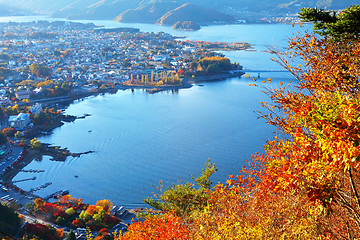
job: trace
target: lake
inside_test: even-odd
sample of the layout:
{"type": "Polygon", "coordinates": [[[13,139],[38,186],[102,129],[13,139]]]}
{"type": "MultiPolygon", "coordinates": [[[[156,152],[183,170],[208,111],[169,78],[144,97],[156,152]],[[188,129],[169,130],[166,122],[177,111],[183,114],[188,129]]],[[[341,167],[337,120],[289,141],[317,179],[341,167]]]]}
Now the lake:
{"type": "MultiPolygon", "coordinates": [[[[79,119],[54,130],[52,135],[39,137],[42,142],[68,148],[71,152],[85,152],[91,150],[96,152],[76,158],[69,158],[64,162],[54,162],[45,157],[40,161],[33,161],[24,169],[43,169],[44,173],[19,173],[14,180],[36,176],[37,180],[19,183],[18,186],[26,190],[50,182],[50,186],[37,192],[42,197],[59,190],[69,189],[71,195],[93,204],[100,199],[110,199],[117,205],[129,207],[144,206],[142,199],[153,196],[160,179],[171,184],[190,181],[192,176],[198,176],[208,158],[215,163],[219,170],[212,178],[213,183],[225,183],[229,175],[238,174],[246,159],[250,160],[253,153],[261,152],[266,140],[272,138],[274,129],[266,124],[254,111],[260,110],[259,102],[267,99],[260,88],[249,86],[251,82],[248,78],[242,77],[216,81],[203,82],[189,89],[149,94],[142,90],[125,90],[112,94],[98,95],[75,101],[65,109],[65,113],[78,116],[91,114],[84,119],[79,119]]],[[[286,46],[286,39],[300,29],[281,24],[263,24],[207,26],[196,32],[177,31],[167,27],[148,24],[124,24],[107,21],[88,21],[107,27],[135,27],[143,31],[157,32],[162,31],[191,40],[220,41],[232,42],[245,41],[254,44],[254,51],[222,52],[233,61],[239,62],[245,69],[260,70],[280,70],[280,66],[269,59],[273,56],[264,51],[268,44],[277,47],[286,46]]],[[[292,81],[291,74],[284,72],[261,72],[261,78],[271,77],[275,81],[292,81]]],[[[25,17],[18,17],[11,21],[27,21],[25,17]]],[[[8,21],[8,18],[0,18],[0,21],[8,21]]],[[[249,75],[258,76],[257,71],[249,75]]],[[[29,18],[28,21],[41,19],[29,18]]]]}

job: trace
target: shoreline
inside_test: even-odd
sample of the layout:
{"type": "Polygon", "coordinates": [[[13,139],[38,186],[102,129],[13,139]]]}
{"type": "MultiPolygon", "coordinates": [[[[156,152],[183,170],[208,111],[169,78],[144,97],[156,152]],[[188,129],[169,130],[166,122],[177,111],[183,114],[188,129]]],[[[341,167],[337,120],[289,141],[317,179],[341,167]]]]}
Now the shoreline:
{"type": "MultiPolygon", "coordinates": [[[[37,156],[41,156],[39,154],[35,152],[30,150],[20,163],[16,165],[13,169],[3,176],[1,180],[2,185],[8,187],[9,191],[13,191],[18,194],[23,198],[27,196],[28,197],[30,197],[29,200],[32,198],[41,198],[41,197],[33,193],[31,193],[20,188],[16,185],[13,182],[13,178],[35,159],[37,156]]],[[[19,196],[18,202],[21,198],[19,196]]]]}
{"type": "MultiPolygon", "coordinates": [[[[29,14],[15,15],[11,14],[7,15],[6,14],[0,16],[0,20],[2,18],[19,18],[24,17],[22,18],[33,17],[31,18],[37,17],[46,19],[48,21],[70,21],[74,22],[93,21],[91,22],[98,21],[109,21],[122,24],[151,24],[161,26],[171,27],[172,26],[158,24],[151,22],[126,22],[116,21],[112,18],[108,19],[94,18],[95,19],[83,18],[74,18],[58,17],[54,17],[50,15],[36,14],[29,14]]],[[[293,21],[288,20],[284,21],[270,21],[271,18],[266,20],[262,20],[255,18],[252,19],[237,19],[234,21],[225,23],[221,22],[218,23],[214,22],[210,22],[206,24],[200,24],[201,27],[212,26],[238,25],[257,24],[290,24],[297,19],[293,19],[293,21]]],[[[288,17],[285,15],[283,16],[279,16],[280,18],[283,17],[288,17]]],[[[255,16],[259,13],[253,12],[255,16]]],[[[34,21],[29,19],[28,23],[29,22],[34,21]]],[[[27,22],[28,21],[23,21],[23,22],[27,22]]]]}
{"type": "MultiPolygon", "coordinates": [[[[150,95],[158,92],[191,88],[196,83],[211,81],[223,80],[234,77],[240,77],[246,73],[243,71],[232,72],[234,71],[226,73],[213,75],[201,76],[190,78],[189,77],[181,79],[181,85],[167,86],[141,86],[137,85],[133,86],[128,86],[120,85],[115,88],[109,89],[99,89],[99,91],[93,92],[86,92],[74,95],[68,95],[54,98],[34,100],[27,103],[17,103],[20,105],[30,105],[36,103],[50,104],[64,102],[69,102],[91,96],[95,96],[100,94],[109,93],[120,90],[141,89],[146,90],[150,95]]],[[[66,161],[68,156],[78,157],[79,155],[91,153],[94,151],[90,151],[83,153],[72,153],[66,149],[61,149],[60,147],[52,146],[49,144],[44,144],[46,149],[38,150],[28,149],[24,148],[23,151],[27,151],[27,153],[20,162],[13,167],[13,169],[0,178],[1,182],[4,186],[11,187],[12,191],[19,193],[22,196],[26,196],[34,198],[43,198],[31,192],[31,193],[20,188],[12,182],[15,176],[35,159],[44,156],[52,156],[54,161],[66,161]]],[[[46,131],[50,132],[56,128],[61,127],[64,123],[62,123],[52,127],[46,131]]],[[[40,131],[35,137],[41,135],[40,131]]],[[[80,117],[76,117],[74,120],[78,119],[80,117]]]]}
{"type": "Polygon", "coordinates": [[[239,70],[241,71],[233,71],[226,73],[211,75],[198,76],[193,78],[187,77],[182,78],[180,85],[151,86],[139,85],[117,85],[113,88],[107,89],[98,89],[97,91],[80,93],[78,94],[71,94],[63,96],[52,98],[32,100],[26,103],[25,102],[15,103],[20,106],[26,105],[30,105],[36,103],[45,103],[47,104],[63,102],[72,101],[91,96],[95,96],[99,94],[106,93],[110,93],[114,91],[121,90],[141,89],[148,90],[157,90],[153,92],[148,92],[150,94],[163,91],[177,90],[190,88],[194,86],[194,83],[211,81],[224,80],[230,78],[236,77],[240,77],[245,74],[245,71],[239,70]]]}

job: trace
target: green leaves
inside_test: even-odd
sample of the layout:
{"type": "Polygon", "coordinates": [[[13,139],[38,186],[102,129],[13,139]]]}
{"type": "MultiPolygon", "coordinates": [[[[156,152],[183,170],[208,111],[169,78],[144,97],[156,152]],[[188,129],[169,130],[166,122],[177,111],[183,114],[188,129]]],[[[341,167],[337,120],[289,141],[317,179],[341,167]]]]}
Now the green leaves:
{"type": "Polygon", "coordinates": [[[202,169],[202,174],[197,178],[195,179],[193,176],[192,178],[199,186],[202,191],[206,190],[210,190],[212,183],[209,179],[213,173],[217,172],[218,169],[215,167],[215,163],[211,163],[209,158],[206,164],[205,162],[205,169],[202,169]]]}
{"type": "Polygon", "coordinates": [[[326,11],[322,9],[312,8],[303,8],[299,14],[299,18],[304,22],[310,22],[314,23],[314,32],[315,32],[323,36],[329,36],[333,38],[337,41],[347,39],[358,38],[360,33],[360,5],[355,5],[347,8],[342,11],[338,12],[334,11],[326,11]]]}
{"type": "Polygon", "coordinates": [[[150,198],[144,199],[143,201],[156,209],[171,212],[169,211],[174,211],[178,215],[184,217],[190,217],[197,212],[201,210],[207,205],[207,201],[209,197],[209,193],[211,189],[212,182],[210,180],[211,175],[217,171],[214,163],[210,163],[210,158],[205,164],[205,169],[202,169],[202,174],[195,179],[193,176],[192,178],[197,184],[200,187],[197,189],[194,184],[189,183],[174,185],[176,184],[171,185],[159,196],[157,200],[150,198]]]}

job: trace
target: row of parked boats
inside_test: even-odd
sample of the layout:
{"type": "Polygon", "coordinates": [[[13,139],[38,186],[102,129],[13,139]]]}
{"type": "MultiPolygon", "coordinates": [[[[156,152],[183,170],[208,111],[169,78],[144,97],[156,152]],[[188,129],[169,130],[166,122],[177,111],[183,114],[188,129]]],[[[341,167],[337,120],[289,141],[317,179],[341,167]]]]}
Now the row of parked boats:
{"type": "Polygon", "coordinates": [[[32,188],[28,191],[31,193],[39,190],[43,188],[45,188],[52,184],[53,183],[50,182],[46,183],[40,186],[35,188],[32,188]]]}

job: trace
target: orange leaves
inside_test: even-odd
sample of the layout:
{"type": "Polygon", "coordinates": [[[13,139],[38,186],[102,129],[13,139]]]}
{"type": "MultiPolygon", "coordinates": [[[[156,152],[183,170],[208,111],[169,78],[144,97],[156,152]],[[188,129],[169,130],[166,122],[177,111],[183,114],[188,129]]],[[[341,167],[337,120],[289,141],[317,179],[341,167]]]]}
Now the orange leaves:
{"type": "Polygon", "coordinates": [[[291,176],[304,180],[311,178],[311,174],[302,169],[312,169],[312,172],[333,171],[343,171],[347,165],[360,154],[358,145],[359,139],[359,128],[358,111],[360,106],[358,101],[359,97],[358,93],[359,85],[358,81],[360,65],[358,60],[360,48],[360,42],[353,42],[352,48],[345,48],[346,43],[336,43],[306,35],[307,36],[295,38],[290,44],[290,50],[287,55],[303,59],[307,65],[307,69],[293,68],[286,63],[290,62],[282,58],[283,65],[297,77],[300,81],[294,86],[297,91],[290,91],[283,88],[276,89],[268,93],[275,106],[265,105],[269,112],[266,116],[269,123],[279,127],[290,138],[276,143],[281,145],[271,145],[273,151],[268,151],[274,164],[276,162],[277,169],[282,169],[282,180],[286,175],[291,180],[291,176]],[[290,142],[293,147],[298,146],[299,153],[294,152],[290,153],[287,146],[290,142]],[[291,164],[275,159],[285,159],[291,164]],[[292,169],[293,163],[297,167],[292,169]]]}
{"type": "MultiPolygon", "coordinates": [[[[348,236],[352,238],[360,237],[360,198],[359,194],[360,176],[360,85],[358,81],[360,76],[360,43],[355,41],[351,43],[340,43],[330,42],[325,38],[319,39],[309,35],[302,37],[296,37],[290,44],[288,53],[279,55],[302,59],[305,63],[293,68],[287,60],[283,59],[283,66],[299,80],[289,87],[281,83],[279,88],[266,92],[273,103],[261,103],[269,111],[262,115],[269,123],[278,127],[280,133],[264,145],[265,154],[255,153],[248,167],[243,167],[239,176],[230,175],[226,184],[217,186],[209,191],[206,201],[198,201],[201,206],[186,222],[181,218],[169,213],[159,216],[154,216],[141,223],[135,223],[129,226],[129,231],[117,239],[302,239],[339,239],[348,236]]],[[[194,190],[187,184],[172,187],[177,194],[164,195],[161,200],[168,203],[182,203],[182,197],[195,199],[194,190]]],[[[173,205],[169,205],[167,210],[175,209],[173,205]]],[[[186,210],[189,205],[186,201],[186,210]]]]}
{"type": "Polygon", "coordinates": [[[95,215],[94,214],[97,210],[96,206],[94,205],[89,205],[87,209],[86,208],[86,213],[90,215],[91,216],[95,215]]]}
{"type": "Polygon", "coordinates": [[[119,236],[115,237],[115,240],[125,240],[129,239],[140,240],[152,239],[157,240],[169,240],[171,239],[176,240],[189,239],[189,233],[188,226],[184,223],[182,219],[171,214],[165,214],[161,216],[153,216],[148,218],[144,221],[131,224],[128,228],[127,232],[123,235],[120,234],[119,236]]]}
{"type": "Polygon", "coordinates": [[[97,201],[96,206],[98,206],[102,207],[103,211],[104,210],[108,215],[110,211],[113,206],[113,204],[110,200],[104,199],[105,200],[101,200],[97,201]]]}
{"type": "MultiPolygon", "coordinates": [[[[191,239],[289,239],[309,239],[315,237],[316,222],[313,216],[307,211],[307,206],[306,199],[299,195],[294,195],[288,192],[284,193],[275,193],[269,190],[264,184],[264,182],[258,182],[252,186],[240,184],[240,182],[234,181],[232,186],[223,187],[218,184],[211,195],[210,204],[194,222],[192,225],[192,232],[191,239]]],[[[241,177],[243,180],[249,177],[241,177]]]]}
{"type": "Polygon", "coordinates": [[[34,202],[36,205],[37,209],[41,209],[42,206],[44,206],[44,201],[40,198],[36,198],[34,201],[34,202]]]}
{"type": "MultiPolygon", "coordinates": [[[[259,156],[253,160],[264,163],[264,174],[259,177],[261,181],[256,187],[273,193],[282,194],[296,193],[303,201],[324,207],[324,211],[338,209],[331,217],[343,217],[342,223],[353,227],[350,232],[358,232],[355,222],[360,223],[360,196],[358,206],[355,206],[351,197],[357,194],[360,183],[360,165],[359,161],[360,157],[360,87],[359,83],[360,71],[360,41],[344,42],[331,42],[324,38],[320,39],[307,35],[303,37],[296,37],[290,44],[290,51],[286,54],[291,57],[300,58],[305,62],[305,69],[300,69],[304,64],[295,68],[290,66],[287,59],[281,59],[282,65],[292,73],[299,81],[289,90],[280,85],[279,89],[272,90],[267,93],[274,104],[263,104],[269,113],[263,115],[269,123],[277,126],[283,135],[269,142],[265,148],[266,154],[263,158],[259,156]],[[351,171],[357,172],[352,176],[348,173],[351,171]]],[[[329,221],[325,217],[321,222],[326,228],[329,221]]],[[[336,229],[340,232],[347,228],[343,227],[336,229]]],[[[331,232],[328,227],[326,231],[331,232]]]]}

